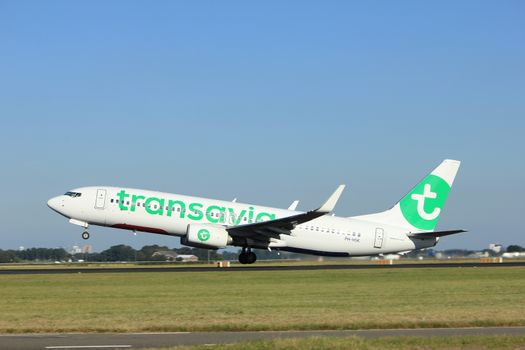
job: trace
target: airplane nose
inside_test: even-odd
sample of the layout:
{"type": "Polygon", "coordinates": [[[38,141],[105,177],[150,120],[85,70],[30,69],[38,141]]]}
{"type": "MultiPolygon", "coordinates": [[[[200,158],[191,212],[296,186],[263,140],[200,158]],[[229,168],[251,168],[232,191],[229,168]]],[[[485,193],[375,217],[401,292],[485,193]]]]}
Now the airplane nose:
{"type": "Polygon", "coordinates": [[[54,197],[50,199],[49,199],[47,203],[48,207],[56,211],[59,211],[60,207],[61,207],[62,201],[60,197],[54,197]]]}

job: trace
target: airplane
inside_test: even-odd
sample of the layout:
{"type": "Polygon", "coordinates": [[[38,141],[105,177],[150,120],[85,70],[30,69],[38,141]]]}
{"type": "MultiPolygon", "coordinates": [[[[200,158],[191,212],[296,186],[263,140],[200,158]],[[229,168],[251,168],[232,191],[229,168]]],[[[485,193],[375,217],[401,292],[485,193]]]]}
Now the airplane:
{"type": "Polygon", "coordinates": [[[81,238],[89,239],[90,235],[87,230],[90,225],[101,226],[180,237],[180,244],[192,247],[210,249],[220,249],[229,246],[241,247],[239,258],[240,264],[252,264],[258,259],[253,249],[273,249],[314,255],[347,257],[358,256],[378,256],[384,254],[405,253],[415,249],[435,247],[440,237],[467,231],[460,230],[434,231],[460,165],[460,161],[446,159],[422,180],[393,207],[383,212],[349,217],[330,215],[345,187],[341,184],[319,208],[305,212],[296,211],[297,200],[287,209],[283,209],[240,203],[236,200],[226,201],[123,187],[96,186],[77,188],[49,200],[47,204],[53,210],[69,219],[70,223],[85,228],[81,238]]]}

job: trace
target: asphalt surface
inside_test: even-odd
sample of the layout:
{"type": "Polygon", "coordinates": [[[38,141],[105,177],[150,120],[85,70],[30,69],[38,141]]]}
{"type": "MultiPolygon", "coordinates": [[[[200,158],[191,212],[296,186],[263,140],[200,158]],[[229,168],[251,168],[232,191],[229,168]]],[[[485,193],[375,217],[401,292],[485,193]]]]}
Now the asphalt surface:
{"type": "Polygon", "coordinates": [[[525,266],[525,261],[519,261],[517,262],[491,263],[472,262],[458,263],[406,263],[389,265],[369,264],[327,265],[282,266],[267,266],[263,265],[239,266],[234,266],[226,268],[221,268],[208,266],[204,267],[193,266],[181,267],[121,267],[99,268],[47,268],[33,269],[29,268],[17,269],[0,269],[0,275],[46,274],[97,273],[122,273],[145,272],[208,272],[213,271],[222,272],[267,271],[284,271],[307,270],[340,270],[363,269],[393,269],[416,268],[448,268],[452,267],[461,268],[466,268],[473,267],[477,268],[490,267],[496,267],[525,266]]]}
{"type": "Polygon", "coordinates": [[[252,332],[186,332],[164,333],[86,334],[54,334],[0,335],[0,349],[5,350],[79,349],[124,349],[128,348],[139,349],[149,347],[163,347],[183,345],[205,345],[231,343],[261,339],[310,337],[311,336],[358,336],[366,338],[401,336],[418,336],[422,337],[439,336],[466,336],[489,335],[525,335],[525,327],[490,327],[486,328],[444,328],[410,329],[370,330],[311,331],[274,331],[252,332]]]}

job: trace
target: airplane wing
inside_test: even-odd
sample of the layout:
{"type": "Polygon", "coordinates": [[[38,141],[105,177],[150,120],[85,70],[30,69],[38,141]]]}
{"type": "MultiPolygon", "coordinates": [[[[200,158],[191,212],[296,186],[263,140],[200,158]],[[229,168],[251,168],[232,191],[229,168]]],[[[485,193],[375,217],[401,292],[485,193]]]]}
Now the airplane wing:
{"type": "Polygon", "coordinates": [[[440,237],[459,233],[468,232],[464,230],[450,230],[448,231],[442,231],[426,232],[414,233],[410,233],[406,234],[410,237],[415,238],[423,238],[440,237]]]}
{"type": "Polygon", "coordinates": [[[255,223],[228,227],[226,229],[230,235],[248,238],[259,239],[274,237],[278,236],[280,234],[288,234],[289,236],[291,230],[301,223],[307,222],[324,215],[333,210],[346,185],[340,185],[322,206],[317,209],[303,213],[268,221],[264,221],[255,223]]]}

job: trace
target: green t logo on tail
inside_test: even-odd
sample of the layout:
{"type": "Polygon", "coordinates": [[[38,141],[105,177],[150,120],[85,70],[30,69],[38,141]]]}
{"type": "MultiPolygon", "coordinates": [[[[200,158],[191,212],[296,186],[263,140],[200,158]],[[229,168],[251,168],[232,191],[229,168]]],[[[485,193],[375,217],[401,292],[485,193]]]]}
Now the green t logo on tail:
{"type": "Polygon", "coordinates": [[[202,229],[198,231],[197,236],[200,241],[204,242],[208,240],[209,240],[210,236],[210,232],[206,229],[202,229]]]}
{"type": "Polygon", "coordinates": [[[440,177],[430,174],[422,181],[408,194],[400,201],[400,208],[405,219],[413,226],[419,229],[426,230],[433,230],[436,226],[443,207],[450,191],[450,187],[447,182],[440,177]]]}

